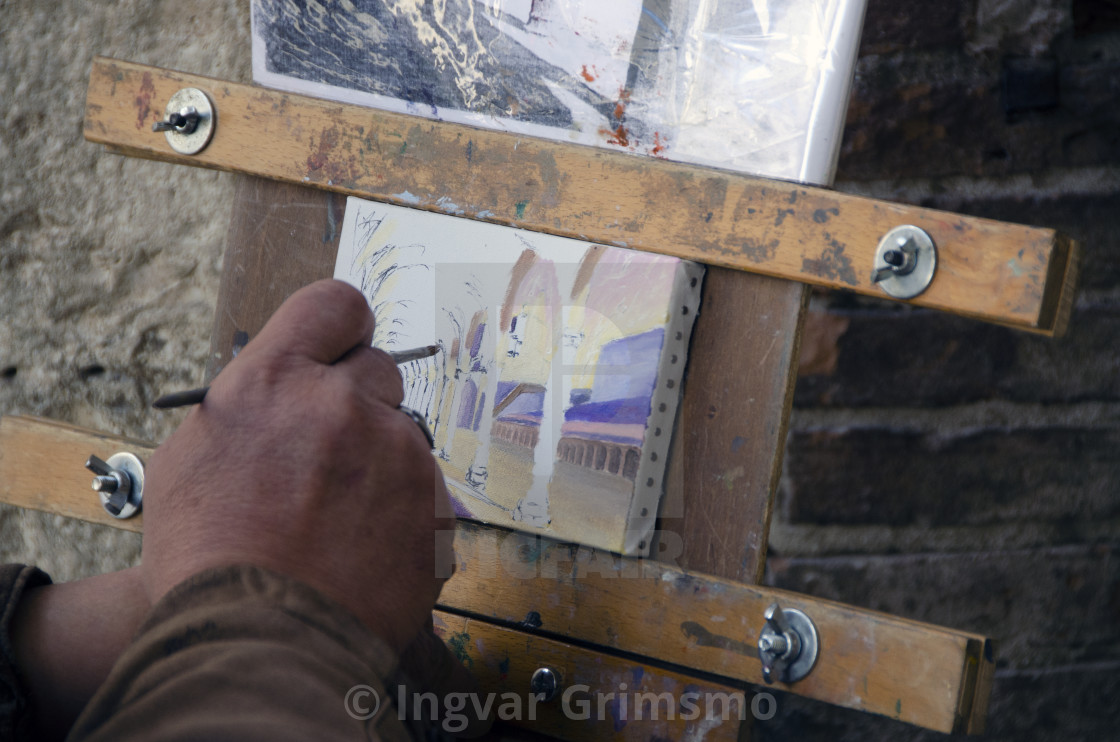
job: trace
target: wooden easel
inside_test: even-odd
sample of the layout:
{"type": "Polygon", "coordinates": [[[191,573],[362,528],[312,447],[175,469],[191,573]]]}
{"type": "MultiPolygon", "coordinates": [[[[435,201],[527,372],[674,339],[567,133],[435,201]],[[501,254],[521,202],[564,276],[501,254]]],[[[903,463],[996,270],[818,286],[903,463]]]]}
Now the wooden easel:
{"type": "MultiPolygon", "coordinates": [[[[982,731],[994,665],[992,643],[986,638],[760,586],[773,496],[779,474],[809,283],[880,295],[870,276],[878,236],[897,224],[917,224],[932,235],[939,248],[940,271],[929,290],[912,302],[1047,334],[1060,333],[1068,316],[1077,247],[1053,232],[846,196],[831,191],[383,113],[99,58],[91,75],[85,136],[120,153],[240,172],[206,376],[211,379],[293,290],[332,273],[346,193],[401,204],[401,193],[419,194],[423,209],[454,203],[459,215],[696,259],[710,264],[658,528],[680,538],[660,543],[659,560],[628,559],[477,524],[461,523],[456,544],[460,566],[441,597],[435,625],[489,691],[529,694],[529,677],[542,665],[555,669],[564,683],[608,692],[640,676],[649,687],[731,692],[763,681],[755,647],[766,607],[773,602],[808,613],[820,631],[821,656],[809,677],[781,689],[949,733],[982,731]],[[169,96],[187,85],[207,90],[220,114],[214,141],[197,156],[177,155],[151,129],[169,96]]],[[[139,531],[143,519],[111,520],[91,493],[82,464],[90,453],[105,457],[123,448],[146,458],[154,447],[27,417],[0,419],[0,500],[139,531]]],[[[681,738],[692,723],[676,719],[590,726],[565,717],[557,704],[541,704],[532,730],[565,739],[681,738]]],[[[705,739],[737,739],[738,721],[712,727],[705,739]]]]}

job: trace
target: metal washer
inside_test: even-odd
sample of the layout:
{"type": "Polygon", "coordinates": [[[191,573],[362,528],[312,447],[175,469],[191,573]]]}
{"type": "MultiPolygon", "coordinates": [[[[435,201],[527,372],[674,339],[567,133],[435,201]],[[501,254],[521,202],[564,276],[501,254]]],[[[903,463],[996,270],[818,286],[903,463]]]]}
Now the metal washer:
{"type": "Polygon", "coordinates": [[[874,272],[891,267],[884,257],[888,251],[900,249],[901,245],[912,240],[916,249],[916,262],[910,272],[903,274],[895,273],[877,283],[889,296],[900,299],[911,299],[924,292],[933,279],[937,264],[937,254],[936,247],[930,235],[920,228],[912,225],[903,225],[890,230],[879,242],[874,259],[874,272]]]}
{"type": "Polygon", "coordinates": [[[820,647],[818,633],[814,623],[805,613],[797,609],[782,609],[791,630],[798,634],[801,644],[801,649],[796,659],[787,666],[781,680],[787,683],[794,683],[806,677],[812,670],[818,657],[820,647]]]}
{"type": "Polygon", "coordinates": [[[181,154],[192,155],[199,153],[209,144],[216,128],[216,112],[212,102],[205,92],[196,88],[183,88],[176,92],[169,100],[165,109],[165,118],[186,108],[192,107],[200,114],[196,127],[190,134],[168,129],[164,132],[165,138],[172,149],[181,154]]]}
{"type": "Polygon", "coordinates": [[[131,487],[126,501],[119,514],[114,514],[108,507],[110,494],[103,492],[98,493],[102,504],[106,512],[118,519],[126,519],[131,517],[141,510],[144,484],[144,469],[142,461],[132,453],[124,452],[118,452],[105,461],[111,467],[125,472],[131,480],[131,487]]]}

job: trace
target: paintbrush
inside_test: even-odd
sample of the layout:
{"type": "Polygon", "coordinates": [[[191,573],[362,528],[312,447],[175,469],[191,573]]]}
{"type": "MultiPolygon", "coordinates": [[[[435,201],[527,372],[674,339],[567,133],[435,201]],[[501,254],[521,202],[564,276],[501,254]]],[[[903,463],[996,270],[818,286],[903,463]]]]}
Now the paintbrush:
{"type": "MultiPolygon", "coordinates": [[[[164,395],[158,398],[152,403],[152,407],[158,409],[170,409],[202,403],[210,387],[205,387],[176,392],[164,395]]],[[[400,351],[387,351],[395,363],[399,365],[433,356],[441,350],[440,345],[429,345],[400,351]]]]}

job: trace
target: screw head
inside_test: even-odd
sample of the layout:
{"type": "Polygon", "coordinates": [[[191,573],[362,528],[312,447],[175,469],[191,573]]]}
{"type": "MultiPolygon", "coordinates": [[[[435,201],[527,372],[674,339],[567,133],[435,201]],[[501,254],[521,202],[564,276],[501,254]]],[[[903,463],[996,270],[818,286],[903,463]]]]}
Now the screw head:
{"type": "Polygon", "coordinates": [[[871,278],[886,294],[899,299],[911,299],[922,293],[932,281],[936,270],[937,251],[932,239],[925,231],[913,225],[902,225],[891,230],[882,238],[875,253],[871,278]]]}
{"type": "Polygon", "coordinates": [[[540,667],[533,674],[530,681],[530,691],[536,696],[538,700],[546,702],[552,700],[556,695],[559,688],[559,679],[557,673],[549,667],[540,667]]]}

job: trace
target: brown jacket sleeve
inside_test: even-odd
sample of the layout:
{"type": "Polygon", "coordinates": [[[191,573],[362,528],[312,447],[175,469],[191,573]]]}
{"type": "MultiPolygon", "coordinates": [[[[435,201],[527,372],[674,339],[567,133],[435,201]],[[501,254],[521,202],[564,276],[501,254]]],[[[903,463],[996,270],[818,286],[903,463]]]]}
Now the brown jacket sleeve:
{"type": "Polygon", "coordinates": [[[177,586],[158,603],[72,729],[69,740],[269,740],[409,740],[386,690],[385,680],[395,671],[396,659],[391,650],[345,609],[303,584],[256,567],[242,566],[205,571],[177,586]],[[370,719],[359,718],[376,709],[370,719]]]}
{"type": "Polygon", "coordinates": [[[10,630],[17,606],[26,590],[51,583],[50,577],[37,568],[18,564],[0,566],[0,740],[20,740],[31,739],[31,720],[29,698],[22,679],[16,668],[10,630]]]}

